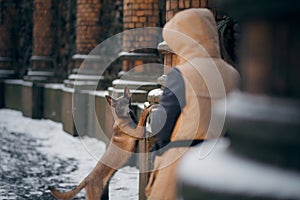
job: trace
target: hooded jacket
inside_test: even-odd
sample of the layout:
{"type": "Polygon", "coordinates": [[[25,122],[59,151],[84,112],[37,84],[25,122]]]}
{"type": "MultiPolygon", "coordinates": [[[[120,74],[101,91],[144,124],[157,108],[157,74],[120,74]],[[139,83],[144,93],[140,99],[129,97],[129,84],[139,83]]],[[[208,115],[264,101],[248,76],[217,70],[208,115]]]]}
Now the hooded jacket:
{"type": "Polygon", "coordinates": [[[156,135],[158,139],[156,155],[160,155],[155,158],[154,167],[145,190],[148,200],[165,199],[167,200],[176,199],[176,194],[177,182],[176,175],[177,165],[182,155],[189,149],[187,146],[175,148],[167,148],[175,144],[189,142],[192,140],[200,140],[220,137],[223,132],[223,121],[213,113],[215,106],[220,99],[225,99],[227,93],[237,87],[239,76],[236,70],[220,58],[218,39],[215,20],[211,12],[206,9],[189,9],[177,13],[165,26],[163,30],[163,37],[169,46],[179,58],[179,63],[168,72],[165,87],[157,109],[152,115],[152,133],[156,135]]]}
{"type": "Polygon", "coordinates": [[[187,9],[176,14],[165,26],[163,30],[163,37],[170,48],[179,58],[178,65],[170,70],[168,74],[164,91],[160,103],[160,108],[158,114],[161,117],[153,117],[155,126],[154,131],[161,142],[166,143],[169,141],[180,140],[207,139],[216,138],[222,135],[224,131],[223,128],[223,120],[216,120],[216,115],[212,114],[213,108],[218,100],[225,98],[227,93],[236,88],[239,80],[239,74],[233,67],[221,59],[218,40],[218,35],[213,14],[207,9],[187,9]]]}

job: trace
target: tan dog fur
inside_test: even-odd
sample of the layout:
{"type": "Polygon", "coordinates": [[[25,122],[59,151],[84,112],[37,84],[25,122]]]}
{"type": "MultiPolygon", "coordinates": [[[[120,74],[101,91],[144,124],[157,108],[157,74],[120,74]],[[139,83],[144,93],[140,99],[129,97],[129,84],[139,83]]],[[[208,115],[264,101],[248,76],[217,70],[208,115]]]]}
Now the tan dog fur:
{"type": "MultiPolygon", "coordinates": [[[[87,177],[74,189],[70,191],[66,192],[60,192],[54,188],[50,188],[52,194],[55,198],[64,200],[73,199],[84,187],[86,191],[86,200],[99,200],[106,185],[113,174],[126,163],[129,158],[134,150],[137,140],[143,136],[145,130],[146,120],[151,108],[150,106],[143,111],[141,115],[138,123],[136,127],[132,127],[132,119],[131,122],[128,118],[124,119],[119,117],[118,116],[115,111],[116,107],[112,109],[114,113],[113,114],[115,117],[115,122],[113,128],[114,133],[111,142],[108,147],[106,151],[97,164],[87,177]]],[[[107,100],[112,107],[114,102],[119,100],[115,100],[109,96],[105,96],[107,100]]],[[[130,98],[130,94],[128,88],[125,88],[123,98],[130,98]]]]}

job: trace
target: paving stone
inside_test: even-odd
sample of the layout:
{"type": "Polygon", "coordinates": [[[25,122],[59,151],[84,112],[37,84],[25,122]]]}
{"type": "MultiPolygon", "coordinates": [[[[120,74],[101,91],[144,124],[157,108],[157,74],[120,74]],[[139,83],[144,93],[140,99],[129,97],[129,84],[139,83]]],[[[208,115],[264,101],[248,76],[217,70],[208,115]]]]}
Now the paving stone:
{"type": "MultiPolygon", "coordinates": [[[[25,133],[10,132],[4,127],[0,127],[0,184],[0,200],[13,199],[54,199],[51,195],[48,187],[53,185],[67,189],[70,189],[76,185],[67,175],[78,169],[77,168],[78,162],[74,159],[70,159],[64,160],[57,157],[52,158],[42,153],[37,149],[42,146],[38,140],[25,133]]],[[[79,195],[78,199],[84,199],[84,197],[79,195]]]]}

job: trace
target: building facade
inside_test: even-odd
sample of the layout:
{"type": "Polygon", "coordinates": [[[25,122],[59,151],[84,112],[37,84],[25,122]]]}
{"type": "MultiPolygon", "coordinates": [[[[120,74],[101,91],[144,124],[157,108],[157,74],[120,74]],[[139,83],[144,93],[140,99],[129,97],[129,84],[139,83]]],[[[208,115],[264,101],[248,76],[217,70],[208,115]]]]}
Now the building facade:
{"type": "MultiPolygon", "coordinates": [[[[210,1],[196,0],[189,1],[181,0],[142,0],[138,1],[124,0],[111,1],[89,0],[64,1],[52,0],[33,0],[27,1],[5,0],[1,2],[0,37],[0,76],[1,80],[0,103],[1,107],[19,110],[26,116],[34,118],[46,118],[62,122],[66,131],[73,135],[78,135],[78,129],[90,130],[92,136],[96,135],[94,127],[90,125],[92,120],[87,106],[90,98],[95,98],[97,112],[105,132],[108,132],[113,119],[100,116],[100,112],[105,111],[106,106],[102,96],[89,94],[83,95],[82,103],[85,107],[85,111],[80,120],[81,128],[76,127],[74,116],[74,89],[79,85],[88,90],[95,87],[101,91],[107,91],[116,95],[120,95],[118,91],[128,83],[119,83],[115,85],[114,81],[125,71],[136,70],[134,67],[154,63],[163,63],[164,57],[155,49],[140,49],[139,46],[151,45],[157,33],[150,31],[138,38],[134,38],[129,34],[123,36],[117,44],[107,51],[118,51],[119,56],[102,74],[95,76],[96,70],[100,63],[105,59],[105,55],[100,57],[95,56],[91,58],[89,54],[95,47],[108,38],[127,30],[152,27],[160,28],[177,12],[184,9],[206,7],[211,8],[217,19],[221,19],[220,14],[210,1]],[[84,60],[84,71],[78,72],[84,60]]],[[[156,70],[156,76],[150,78],[142,75],[147,66],[135,78],[141,82],[148,82],[148,85],[144,86],[137,84],[133,84],[138,91],[133,94],[136,103],[142,103],[147,100],[147,92],[157,87],[157,83],[152,81],[157,78],[157,74],[163,75],[164,70],[156,70]]]]}
{"type": "MultiPolygon", "coordinates": [[[[65,0],[0,0],[0,108],[18,109],[25,116],[38,119],[43,118],[61,122],[65,131],[74,136],[85,135],[97,138],[107,143],[111,137],[113,120],[110,109],[105,100],[105,94],[120,96],[126,85],[132,90],[134,106],[138,114],[147,98],[149,91],[160,87],[169,68],[174,66],[176,55],[171,54],[163,40],[157,42],[156,33],[150,31],[137,38],[132,36],[130,30],[152,27],[162,28],[177,12],[190,8],[209,8],[213,13],[217,22],[222,57],[228,62],[236,67],[241,74],[241,92],[230,98],[228,114],[232,141],[231,150],[239,152],[239,156],[248,158],[263,163],[271,164],[281,168],[283,172],[293,171],[299,174],[299,130],[300,126],[299,107],[300,88],[298,58],[300,42],[299,13],[300,3],[292,0],[282,1],[264,1],[232,0],[224,1],[221,7],[212,0],[65,0]],[[122,32],[122,37],[117,37],[115,45],[107,46],[104,54],[96,54],[95,48],[100,44],[122,32]],[[164,65],[164,69],[154,70],[151,63],[164,65]],[[134,76],[120,79],[123,74],[134,71],[134,76]],[[100,75],[97,70],[105,63],[109,63],[100,75]],[[232,102],[237,102],[245,108],[241,110],[232,102]],[[107,52],[117,56],[112,60],[107,52]],[[156,48],[140,48],[148,45],[156,48]],[[148,71],[155,72],[150,77],[148,71]],[[252,144],[258,144],[257,149],[252,144]],[[140,70],[139,66],[145,66],[140,70]],[[231,17],[238,21],[233,21],[231,17]],[[157,43],[153,44],[154,39],[157,43]]],[[[181,196],[191,199],[198,199],[198,193],[210,198],[232,198],[261,199],[261,196],[238,193],[233,194],[231,190],[207,190],[200,185],[190,185],[184,174],[180,177],[185,184],[181,196]]],[[[147,173],[141,181],[140,199],[145,199],[143,188],[147,181],[147,173]]],[[[266,199],[278,199],[278,196],[262,196],[266,199]]],[[[150,100],[159,101],[154,95],[150,100]]]]}

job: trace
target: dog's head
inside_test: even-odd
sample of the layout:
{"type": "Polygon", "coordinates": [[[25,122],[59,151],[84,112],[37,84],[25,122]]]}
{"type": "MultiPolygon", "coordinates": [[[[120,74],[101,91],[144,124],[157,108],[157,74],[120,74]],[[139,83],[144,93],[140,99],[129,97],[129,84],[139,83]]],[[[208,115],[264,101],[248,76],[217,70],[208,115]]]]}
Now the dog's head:
{"type": "Polygon", "coordinates": [[[107,95],[105,96],[107,101],[109,104],[114,110],[116,114],[119,118],[129,118],[127,117],[133,118],[133,110],[131,106],[131,95],[129,90],[128,87],[125,87],[124,90],[124,95],[116,99],[112,98],[112,97],[107,95]]]}

